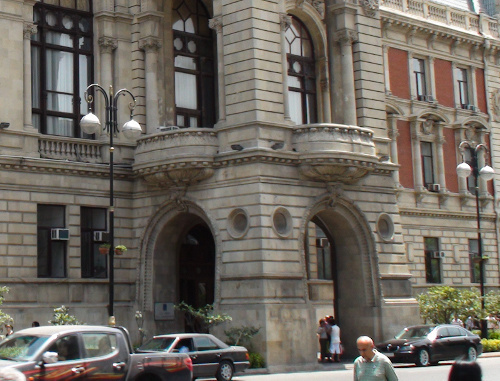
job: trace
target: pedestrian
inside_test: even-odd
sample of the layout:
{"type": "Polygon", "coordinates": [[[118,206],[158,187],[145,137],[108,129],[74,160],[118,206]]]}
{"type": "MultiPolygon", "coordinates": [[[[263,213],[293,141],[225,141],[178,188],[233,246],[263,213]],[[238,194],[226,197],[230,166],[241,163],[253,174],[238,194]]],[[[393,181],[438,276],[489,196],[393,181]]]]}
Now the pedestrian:
{"type": "Polygon", "coordinates": [[[25,375],[16,369],[12,368],[0,368],[0,381],[26,381],[26,379],[25,375]]]}
{"type": "Polygon", "coordinates": [[[395,372],[392,364],[389,358],[376,350],[372,339],[367,336],[362,336],[357,339],[356,343],[360,356],[354,361],[354,381],[398,381],[398,378],[395,372]]]}
{"type": "Polygon", "coordinates": [[[328,356],[328,337],[327,333],[328,329],[325,319],[320,319],[319,321],[319,325],[317,329],[317,334],[319,339],[320,349],[320,360],[321,362],[326,361],[326,360],[328,356]]]}
{"type": "Polygon", "coordinates": [[[465,323],[465,327],[470,331],[471,331],[475,328],[475,324],[473,319],[470,315],[466,320],[465,323]]]}
{"type": "Polygon", "coordinates": [[[333,317],[330,317],[328,323],[331,327],[330,336],[330,344],[329,351],[331,355],[334,362],[340,362],[341,348],[340,329],[333,317]]]}
{"type": "Polygon", "coordinates": [[[37,321],[33,321],[32,323],[32,327],[40,327],[40,323],[37,321]]]}
{"type": "Polygon", "coordinates": [[[477,362],[457,361],[452,366],[449,374],[448,381],[481,381],[482,377],[482,373],[481,368],[477,362]]]}
{"type": "Polygon", "coordinates": [[[10,324],[6,324],[5,326],[6,332],[5,338],[6,336],[6,338],[13,334],[14,333],[13,326],[10,324]]]}
{"type": "Polygon", "coordinates": [[[463,321],[455,315],[451,322],[452,325],[457,325],[463,327],[464,327],[463,321]]]}

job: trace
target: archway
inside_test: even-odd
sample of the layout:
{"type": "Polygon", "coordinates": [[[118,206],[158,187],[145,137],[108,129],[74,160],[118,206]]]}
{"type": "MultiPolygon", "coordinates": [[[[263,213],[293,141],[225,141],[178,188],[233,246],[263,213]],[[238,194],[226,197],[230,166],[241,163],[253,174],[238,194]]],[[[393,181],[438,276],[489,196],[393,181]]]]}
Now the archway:
{"type": "Polygon", "coordinates": [[[373,237],[366,218],[354,204],[344,199],[336,199],[332,204],[332,200],[326,200],[311,211],[305,229],[304,242],[306,261],[306,268],[309,287],[309,298],[317,318],[333,313],[341,329],[341,335],[347,354],[352,356],[357,354],[355,343],[356,338],[361,335],[377,336],[380,329],[380,304],[381,296],[378,266],[373,237]]]}

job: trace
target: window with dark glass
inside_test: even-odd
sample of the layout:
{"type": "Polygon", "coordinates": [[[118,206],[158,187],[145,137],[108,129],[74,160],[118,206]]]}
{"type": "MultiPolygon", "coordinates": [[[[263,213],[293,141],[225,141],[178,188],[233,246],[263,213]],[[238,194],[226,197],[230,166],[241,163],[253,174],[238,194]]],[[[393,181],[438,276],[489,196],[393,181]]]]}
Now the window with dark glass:
{"type": "Polygon", "coordinates": [[[470,278],[472,283],[480,283],[480,269],[481,263],[479,255],[479,243],[478,239],[469,239],[469,249],[470,271],[470,278]]]}
{"type": "MultiPolygon", "coordinates": [[[[473,170],[474,172],[474,169],[477,165],[474,160],[474,156],[471,149],[469,148],[468,148],[463,151],[463,156],[464,160],[473,170]]],[[[467,184],[467,188],[469,192],[475,195],[477,190],[476,185],[475,177],[473,171],[466,179],[467,184]]]]}
{"type": "Polygon", "coordinates": [[[438,238],[430,237],[426,237],[424,240],[425,266],[426,278],[426,283],[441,283],[441,258],[439,248],[439,243],[438,238]]]}
{"type": "Polygon", "coordinates": [[[415,88],[417,99],[423,101],[426,99],[427,91],[426,87],[425,68],[425,63],[424,59],[414,58],[413,61],[413,71],[415,78],[416,88],[415,88]]]}
{"type": "Polygon", "coordinates": [[[37,205],[37,259],[38,277],[43,278],[62,278],[66,277],[66,262],[67,240],[63,240],[53,239],[52,234],[52,230],[58,228],[65,228],[65,206],[57,205],[37,205]]]}
{"type": "Polygon", "coordinates": [[[89,137],[83,135],[79,128],[79,121],[82,115],[87,113],[86,101],[82,102],[85,89],[91,82],[93,73],[92,56],[93,46],[91,0],[42,0],[34,5],[34,22],[37,26],[37,33],[32,36],[31,45],[32,69],[32,102],[33,126],[44,134],[74,137],[89,137]]]}
{"type": "Polygon", "coordinates": [[[209,15],[201,1],[195,0],[173,0],[173,37],[175,76],[175,90],[176,122],[178,127],[213,127],[215,123],[215,86],[214,82],[213,33],[208,25],[209,15]]]}
{"type": "MultiPolygon", "coordinates": [[[[325,237],[319,238],[317,235],[316,241],[316,245],[318,265],[318,279],[332,280],[332,269],[331,254],[330,245],[328,239],[325,237]]],[[[316,231],[320,235],[324,235],[322,231],[317,227],[316,231]]]]}
{"type": "Polygon", "coordinates": [[[456,79],[458,83],[458,88],[459,98],[460,104],[463,109],[468,108],[469,104],[468,87],[467,74],[467,70],[462,68],[457,68],[456,71],[456,79]]]}
{"type": "Polygon", "coordinates": [[[433,151],[433,144],[430,142],[421,142],[421,156],[422,164],[423,178],[424,186],[426,187],[430,184],[434,184],[434,174],[433,151]]]}
{"type": "Polygon", "coordinates": [[[99,208],[81,207],[81,274],[82,278],[107,278],[107,255],[100,254],[99,247],[107,238],[107,209],[103,208],[99,208]],[[104,233],[99,235],[99,232],[104,233]]]}
{"type": "Polygon", "coordinates": [[[288,71],[288,89],[290,116],[292,120],[297,124],[308,124],[317,122],[316,84],[315,63],[313,47],[311,36],[302,22],[292,15],[290,26],[285,30],[288,71]]]}

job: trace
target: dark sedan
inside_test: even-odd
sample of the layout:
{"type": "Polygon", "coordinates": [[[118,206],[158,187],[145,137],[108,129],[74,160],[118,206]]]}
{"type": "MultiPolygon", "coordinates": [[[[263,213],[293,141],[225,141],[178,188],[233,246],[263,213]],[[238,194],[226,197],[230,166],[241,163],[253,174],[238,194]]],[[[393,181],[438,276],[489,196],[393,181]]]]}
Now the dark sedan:
{"type": "Polygon", "coordinates": [[[395,338],[379,344],[376,346],[379,352],[383,353],[390,358],[392,362],[407,363],[414,363],[418,366],[426,366],[430,364],[436,364],[440,361],[463,359],[474,361],[482,352],[482,346],[480,337],[461,327],[456,325],[418,325],[404,328],[395,338]]]}
{"type": "Polygon", "coordinates": [[[193,379],[204,377],[214,377],[219,381],[230,381],[235,372],[241,372],[249,367],[249,357],[247,349],[241,346],[229,346],[211,334],[183,333],[179,334],[173,334],[159,335],[154,337],[141,346],[137,351],[140,352],[156,352],[160,351],[173,352],[185,352],[191,357],[193,365],[193,379]]]}

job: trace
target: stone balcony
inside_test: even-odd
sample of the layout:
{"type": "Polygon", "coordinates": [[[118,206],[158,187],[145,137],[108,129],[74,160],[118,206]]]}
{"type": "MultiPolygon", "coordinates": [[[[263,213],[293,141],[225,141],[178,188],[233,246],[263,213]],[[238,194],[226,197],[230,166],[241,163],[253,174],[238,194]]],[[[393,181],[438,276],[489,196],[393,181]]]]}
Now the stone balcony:
{"type": "Polygon", "coordinates": [[[348,184],[354,183],[376,169],[379,163],[379,159],[376,155],[372,131],[362,127],[334,124],[309,124],[295,127],[293,134],[292,144],[299,157],[299,168],[302,174],[312,180],[330,182],[342,182],[348,184]]]}
{"type": "Polygon", "coordinates": [[[167,188],[188,186],[211,177],[214,173],[213,166],[215,155],[217,154],[219,145],[216,131],[208,128],[190,128],[188,129],[176,129],[151,135],[138,139],[133,168],[134,174],[152,185],[167,188]]]}

